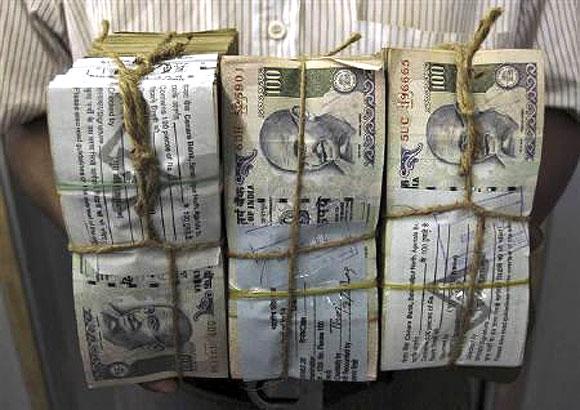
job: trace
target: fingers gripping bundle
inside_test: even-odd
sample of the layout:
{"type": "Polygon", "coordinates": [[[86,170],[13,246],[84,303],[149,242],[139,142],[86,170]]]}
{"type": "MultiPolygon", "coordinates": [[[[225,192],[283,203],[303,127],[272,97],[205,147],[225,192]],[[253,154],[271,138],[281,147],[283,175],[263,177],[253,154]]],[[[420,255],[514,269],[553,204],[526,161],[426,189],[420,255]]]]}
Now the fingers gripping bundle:
{"type": "Polygon", "coordinates": [[[68,73],[56,78],[49,87],[49,123],[57,184],[73,254],[73,281],[79,340],[88,384],[94,386],[151,380],[167,377],[196,376],[227,377],[227,355],[222,256],[220,244],[221,230],[216,78],[217,54],[235,50],[235,32],[228,31],[175,35],[108,35],[104,35],[95,42],[91,54],[103,57],[78,60],[68,73]],[[134,42],[139,42],[138,49],[148,52],[140,57],[120,57],[132,51],[134,42]],[[177,56],[192,52],[213,54],[177,56]]]}

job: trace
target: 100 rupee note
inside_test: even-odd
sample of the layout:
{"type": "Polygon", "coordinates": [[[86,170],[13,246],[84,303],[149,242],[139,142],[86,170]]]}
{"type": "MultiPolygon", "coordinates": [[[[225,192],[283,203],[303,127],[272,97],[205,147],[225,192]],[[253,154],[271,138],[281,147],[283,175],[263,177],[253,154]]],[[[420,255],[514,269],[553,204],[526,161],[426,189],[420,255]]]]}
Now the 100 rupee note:
{"type": "MultiPolygon", "coordinates": [[[[454,52],[441,50],[421,50],[389,49],[388,54],[389,101],[388,106],[388,142],[386,172],[387,190],[387,208],[389,212],[459,201],[464,198],[464,178],[459,173],[460,156],[467,144],[466,128],[456,103],[456,69],[454,52]],[[438,198],[434,193],[445,192],[446,198],[438,198]]],[[[496,209],[495,205],[486,202],[499,195],[517,196],[519,206],[505,211],[519,215],[527,215],[531,209],[540,160],[543,127],[544,81],[540,50],[482,50],[474,55],[472,93],[476,109],[474,115],[478,130],[477,149],[473,169],[474,202],[487,209],[496,209]]]]}
{"type": "MultiPolygon", "coordinates": [[[[285,358],[288,354],[288,375],[295,378],[352,381],[372,380],[376,375],[377,347],[377,306],[375,241],[370,239],[361,242],[299,255],[295,284],[298,292],[358,283],[369,283],[369,289],[345,290],[318,296],[298,295],[294,306],[289,307],[287,297],[272,296],[260,299],[232,298],[229,303],[230,355],[232,377],[248,379],[262,379],[282,376],[285,358]],[[287,321],[291,321],[287,352],[283,338],[287,321]]],[[[378,222],[385,140],[384,76],[381,59],[361,57],[351,60],[316,59],[306,62],[305,149],[305,168],[299,217],[301,226],[300,244],[307,245],[356,236],[374,231],[378,222]]],[[[225,174],[225,207],[229,249],[234,252],[262,252],[286,250],[289,244],[298,161],[298,125],[300,113],[300,62],[271,58],[226,57],[222,60],[221,73],[223,92],[222,116],[225,174]]],[[[288,282],[288,260],[244,260],[233,257],[229,262],[230,294],[242,294],[244,290],[286,291],[288,282]]]]}
{"type": "MultiPolygon", "coordinates": [[[[468,270],[474,254],[478,218],[469,210],[462,210],[387,220],[384,235],[384,284],[381,369],[388,370],[449,365],[451,350],[463,339],[457,364],[479,366],[517,366],[522,362],[528,315],[528,279],[529,233],[526,221],[487,218],[483,240],[482,259],[476,279],[477,288],[465,338],[461,337],[461,321],[467,298],[468,270]]],[[[456,104],[456,68],[453,52],[438,50],[394,50],[388,50],[388,142],[386,172],[386,210],[388,215],[441,205],[448,205],[465,200],[464,177],[459,174],[459,161],[467,143],[466,127],[456,104]]],[[[543,123],[544,80],[541,53],[536,50],[482,50],[474,56],[472,92],[476,108],[474,115],[478,130],[477,147],[473,168],[473,202],[487,210],[522,217],[530,215],[540,160],[543,123]]]]}
{"type": "Polygon", "coordinates": [[[167,257],[163,251],[142,249],[114,255],[73,255],[73,283],[78,334],[87,382],[91,387],[143,382],[178,376],[178,365],[185,377],[222,377],[227,374],[227,348],[223,340],[226,330],[224,317],[225,301],[222,283],[224,279],[221,250],[215,247],[204,251],[183,253],[176,259],[178,280],[177,329],[174,329],[171,282],[169,274],[167,257]]]}

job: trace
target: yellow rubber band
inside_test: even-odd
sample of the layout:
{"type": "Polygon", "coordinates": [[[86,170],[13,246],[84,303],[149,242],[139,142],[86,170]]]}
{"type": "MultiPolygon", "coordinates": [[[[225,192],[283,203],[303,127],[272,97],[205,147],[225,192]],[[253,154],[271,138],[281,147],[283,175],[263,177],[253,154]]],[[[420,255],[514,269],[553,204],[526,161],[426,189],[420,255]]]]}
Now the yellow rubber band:
{"type": "MultiPolygon", "coordinates": [[[[361,290],[373,289],[377,288],[376,280],[372,279],[372,280],[343,284],[337,286],[327,287],[315,287],[303,289],[297,289],[293,290],[292,294],[298,297],[301,296],[319,296],[339,293],[344,291],[361,290]]],[[[288,298],[290,292],[283,290],[275,290],[273,291],[261,289],[241,289],[234,286],[230,285],[229,298],[233,300],[248,299],[260,299],[283,298],[288,298]]]]}
{"type": "Polygon", "coordinates": [[[488,282],[471,284],[469,283],[460,283],[448,284],[444,283],[436,284],[431,283],[423,284],[385,283],[383,285],[384,291],[393,290],[407,290],[420,291],[424,290],[435,291],[456,290],[473,288],[478,289],[493,289],[527,285],[531,282],[528,277],[527,279],[488,282]]]}

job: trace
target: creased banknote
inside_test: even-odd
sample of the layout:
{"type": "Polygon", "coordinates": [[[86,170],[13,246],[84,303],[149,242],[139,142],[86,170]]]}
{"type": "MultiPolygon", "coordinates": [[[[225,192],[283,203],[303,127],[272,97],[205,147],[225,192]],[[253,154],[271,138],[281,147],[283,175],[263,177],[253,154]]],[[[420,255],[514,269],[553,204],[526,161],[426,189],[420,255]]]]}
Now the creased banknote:
{"type": "MultiPolygon", "coordinates": [[[[178,349],[184,374],[188,376],[227,377],[227,352],[223,265],[220,248],[216,247],[200,253],[182,251],[178,259],[179,327],[179,347],[173,341],[172,300],[169,284],[169,264],[165,253],[149,249],[138,249],[95,255],[74,255],[74,293],[80,346],[88,385],[93,386],[139,382],[177,375],[174,351],[178,349]]],[[[57,187],[70,241],[77,245],[104,245],[135,244],[146,238],[145,223],[135,210],[137,195],[136,173],[131,160],[132,143],[123,126],[123,114],[117,79],[117,69],[111,60],[101,58],[79,59],[65,75],[55,77],[49,88],[49,124],[57,187]]],[[[164,61],[139,83],[147,107],[151,144],[159,162],[160,188],[157,203],[150,216],[161,241],[176,244],[215,242],[221,238],[221,212],[219,150],[216,80],[217,54],[190,56],[164,61]]],[[[129,57],[123,59],[130,67],[133,59],[129,57]]]]}
{"type": "MultiPolygon", "coordinates": [[[[287,297],[243,298],[246,290],[286,291],[288,281],[288,260],[247,260],[231,258],[229,264],[230,300],[229,304],[230,358],[232,377],[251,380],[283,376],[284,360],[288,359],[288,376],[296,378],[347,381],[361,381],[375,379],[377,358],[377,306],[375,240],[371,239],[357,243],[299,255],[296,282],[297,296],[295,306],[289,306],[287,297]],[[368,282],[368,289],[349,289],[321,295],[305,295],[308,290],[368,282]],[[291,320],[287,352],[282,338],[287,322],[291,320]]],[[[301,226],[300,244],[305,245],[361,235],[375,230],[379,215],[385,141],[384,77],[381,59],[362,57],[356,60],[321,59],[308,61],[306,67],[305,169],[299,218],[301,226]]],[[[288,248],[298,161],[298,142],[300,63],[296,61],[268,58],[223,57],[221,68],[223,93],[222,112],[225,182],[226,223],[230,253],[282,251],[288,248]]]]}
{"type": "MultiPolygon", "coordinates": [[[[467,143],[467,134],[456,104],[456,72],[454,52],[439,50],[415,50],[391,49],[388,54],[389,102],[388,127],[389,131],[386,172],[387,188],[387,210],[392,211],[444,204],[431,193],[441,191],[449,192],[446,204],[464,199],[463,178],[458,171],[461,154],[467,143]]],[[[540,160],[543,124],[543,72],[540,52],[536,50],[483,50],[474,56],[472,92],[476,108],[475,117],[479,132],[477,153],[473,170],[474,202],[488,209],[492,209],[485,201],[498,195],[516,195],[521,206],[511,211],[517,215],[527,215],[531,209],[540,160]]]]}
{"type": "MultiPolygon", "coordinates": [[[[133,144],[124,132],[121,101],[115,75],[116,68],[110,60],[93,58],[77,61],[66,75],[58,76],[51,82],[49,89],[49,121],[52,151],[58,190],[70,240],[76,244],[99,244],[134,243],[144,239],[143,222],[134,209],[137,197],[136,174],[129,155],[133,144]]],[[[220,213],[215,204],[220,204],[216,94],[214,81],[217,54],[197,58],[189,57],[164,62],[152,73],[143,79],[140,87],[149,111],[151,143],[159,161],[161,186],[158,205],[150,216],[162,240],[177,243],[188,241],[214,241],[220,238],[220,213]]]]}
{"type": "Polygon", "coordinates": [[[73,282],[78,333],[87,381],[90,386],[100,386],[141,382],[177,376],[176,366],[176,350],[179,350],[179,363],[184,377],[214,377],[227,375],[227,348],[223,339],[227,329],[224,318],[225,302],[222,284],[224,280],[221,250],[217,248],[204,251],[183,253],[177,260],[178,287],[179,301],[177,305],[177,339],[174,334],[171,289],[167,257],[162,251],[144,249],[112,255],[73,255],[73,282]]]}
{"type": "MultiPolygon", "coordinates": [[[[387,370],[448,365],[450,352],[461,337],[461,317],[466,305],[469,264],[474,256],[477,218],[470,210],[459,210],[444,213],[387,220],[384,238],[385,257],[381,369],[387,370]]],[[[459,160],[467,142],[465,125],[456,105],[456,71],[453,52],[436,50],[388,50],[388,142],[386,172],[386,215],[438,205],[452,204],[464,199],[464,179],[459,174],[459,160]]],[[[531,210],[541,153],[543,121],[543,70],[541,54],[535,50],[481,50],[474,57],[472,90],[476,107],[474,115],[478,130],[477,150],[473,167],[473,202],[488,210],[516,216],[528,216],[531,210]]],[[[483,257],[477,276],[472,313],[457,364],[480,366],[517,366],[522,362],[528,315],[529,235],[527,222],[487,217],[482,251],[483,257]]]]}

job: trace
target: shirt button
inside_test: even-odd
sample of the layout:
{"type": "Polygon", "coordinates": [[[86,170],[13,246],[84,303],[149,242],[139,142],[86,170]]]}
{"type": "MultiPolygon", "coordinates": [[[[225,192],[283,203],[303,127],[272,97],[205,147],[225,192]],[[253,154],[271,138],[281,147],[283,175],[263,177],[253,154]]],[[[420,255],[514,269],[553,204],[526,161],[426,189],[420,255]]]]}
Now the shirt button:
{"type": "Polygon", "coordinates": [[[280,21],[276,20],[269,22],[268,30],[268,34],[270,38],[277,40],[283,39],[287,33],[287,29],[285,25],[280,21]]]}

